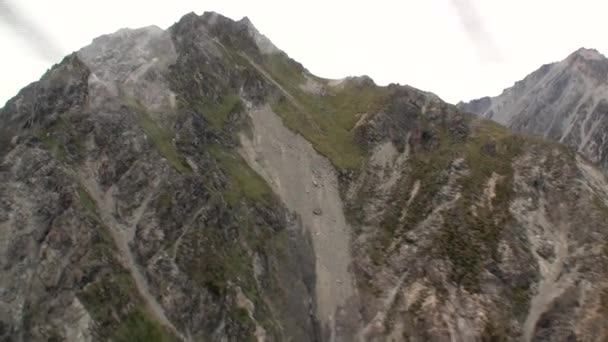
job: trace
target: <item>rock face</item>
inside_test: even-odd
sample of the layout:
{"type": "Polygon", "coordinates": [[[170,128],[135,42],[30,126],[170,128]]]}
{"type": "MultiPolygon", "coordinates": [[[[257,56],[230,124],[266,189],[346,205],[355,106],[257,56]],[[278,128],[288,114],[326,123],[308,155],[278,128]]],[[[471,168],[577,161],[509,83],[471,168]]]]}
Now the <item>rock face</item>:
{"type": "Polygon", "coordinates": [[[491,98],[487,97],[459,104],[459,108],[494,120],[518,132],[539,135],[566,144],[604,168],[608,168],[608,60],[596,50],[582,48],[561,62],[545,65],[498,96],[491,98]]]}
{"type": "Polygon", "coordinates": [[[608,244],[608,185],[605,176],[577,154],[560,145],[512,134],[499,125],[463,112],[433,95],[405,86],[379,87],[368,76],[329,80],[314,76],[261,35],[247,18],[236,22],[212,12],[201,15],[189,14],[165,31],[155,27],[121,31],[95,39],[91,45],[69,56],[7,103],[0,113],[0,338],[4,341],[386,341],[533,341],[600,340],[608,338],[608,244]]]}

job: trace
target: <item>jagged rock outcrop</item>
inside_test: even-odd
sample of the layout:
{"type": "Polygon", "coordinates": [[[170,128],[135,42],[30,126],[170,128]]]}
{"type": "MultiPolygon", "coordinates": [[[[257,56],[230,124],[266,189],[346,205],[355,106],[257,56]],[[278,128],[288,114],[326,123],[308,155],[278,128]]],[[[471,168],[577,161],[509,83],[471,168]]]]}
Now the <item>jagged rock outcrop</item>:
{"type": "Polygon", "coordinates": [[[166,32],[155,27],[122,31],[99,38],[52,69],[42,80],[26,88],[2,110],[2,126],[11,136],[3,149],[1,202],[3,271],[0,316],[3,337],[15,340],[143,340],[166,339],[201,340],[242,340],[252,335],[281,341],[287,335],[300,340],[315,340],[316,333],[314,289],[315,281],[313,247],[297,216],[287,210],[265,184],[232,150],[238,140],[230,133],[246,119],[244,108],[236,90],[247,89],[242,98],[259,96],[268,88],[259,77],[227,67],[226,53],[208,32],[220,25],[238,26],[225,18],[210,13],[203,16],[188,15],[166,32]]]}
{"type": "Polygon", "coordinates": [[[496,97],[487,97],[459,104],[460,108],[489,118],[507,126],[517,132],[539,135],[568,145],[605,169],[608,168],[608,60],[596,50],[581,48],[562,61],[545,65],[496,97]]]}
{"type": "Polygon", "coordinates": [[[604,175],[579,156],[560,145],[511,134],[505,128],[463,112],[432,95],[407,86],[378,87],[368,76],[329,81],[313,75],[262,36],[247,18],[237,22],[214,13],[189,14],[165,31],[155,27],[121,31],[95,39],[91,45],[69,56],[7,103],[0,116],[0,340],[23,341],[137,341],[243,341],[360,341],[593,340],[608,337],[604,320],[608,307],[608,184],[604,175]]]}

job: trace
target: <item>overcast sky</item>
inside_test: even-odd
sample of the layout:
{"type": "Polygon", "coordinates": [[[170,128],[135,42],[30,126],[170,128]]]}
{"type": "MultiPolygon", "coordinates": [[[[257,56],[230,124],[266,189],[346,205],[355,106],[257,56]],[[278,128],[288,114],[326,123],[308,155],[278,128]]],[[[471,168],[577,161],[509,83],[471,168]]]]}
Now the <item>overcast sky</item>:
{"type": "Polygon", "coordinates": [[[134,28],[154,24],[166,29],[187,12],[215,11],[235,19],[248,16],[259,30],[270,38],[276,45],[317,75],[328,78],[340,78],[351,75],[369,75],[379,84],[400,83],[431,91],[451,103],[489,95],[495,95],[544,64],[562,59],[580,47],[596,48],[603,53],[608,52],[608,40],[605,24],[608,2],[604,0],[412,0],[339,1],[319,0],[296,1],[265,0],[171,1],[125,0],[87,1],[77,0],[0,0],[0,34],[2,45],[0,56],[0,107],[23,87],[38,78],[64,55],[90,43],[94,37],[126,27],[134,28]]]}

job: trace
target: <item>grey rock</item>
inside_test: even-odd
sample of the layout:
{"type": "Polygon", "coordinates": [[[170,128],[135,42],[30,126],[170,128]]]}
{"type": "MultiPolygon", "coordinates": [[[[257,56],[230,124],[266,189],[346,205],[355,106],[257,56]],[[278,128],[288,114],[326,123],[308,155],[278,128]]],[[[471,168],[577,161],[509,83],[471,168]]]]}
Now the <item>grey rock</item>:
{"type": "Polygon", "coordinates": [[[537,252],[542,258],[546,259],[551,262],[555,257],[555,252],[554,247],[550,244],[552,243],[548,242],[543,244],[537,248],[537,252]]]}
{"type": "Polygon", "coordinates": [[[463,110],[475,113],[503,124],[518,132],[537,135],[563,143],[585,156],[605,169],[608,169],[608,142],[603,138],[608,128],[608,96],[608,60],[596,50],[581,48],[562,61],[545,65],[522,80],[517,82],[510,88],[505,89],[501,95],[494,97],[487,97],[457,105],[463,110]]]}

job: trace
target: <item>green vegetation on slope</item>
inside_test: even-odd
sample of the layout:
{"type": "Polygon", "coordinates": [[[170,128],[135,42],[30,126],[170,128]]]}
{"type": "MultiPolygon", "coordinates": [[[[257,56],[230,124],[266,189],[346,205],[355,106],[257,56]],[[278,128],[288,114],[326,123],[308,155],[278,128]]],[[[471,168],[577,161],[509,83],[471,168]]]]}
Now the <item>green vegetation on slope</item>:
{"type": "Polygon", "coordinates": [[[174,169],[181,173],[188,173],[192,171],[189,165],[188,165],[183,157],[175,147],[173,143],[173,133],[161,126],[153,119],[144,106],[135,99],[131,98],[125,98],[126,101],[129,108],[135,112],[137,123],[151,141],[161,156],[165,158],[174,169]]]}
{"type": "Polygon", "coordinates": [[[444,221],[437,237],[436,252],[450,261],[452,268],[451,279],[471,291],[476,291],[485,262],[497,257],[496,252],[501,233],[511,218],[508,206],[512,195],[513,160],[520,153],[523,140],[519,137],[508,133],[505,128],[485,120],[471,122],[472,134],[465,140],[457,140],[449,134],[447,127],[442,126],[430,127],[425,118],[421,118],[422,133],[436,140],[433,148],[417,148],[412,153],[409,172],[401,180],[391,208],[386,211],[382,225],[382,230],[378,232],[375,243],[370,248],[370,255],[375,263],[382,264],[388,247],[396,239],[403,242],[405,233],[420,224],[437,207],[438,195],[449,179],[449,171],[454,160],[462,158],[462,175],[458,178],[456,186],[459,190],[460,196],[452,208],[442,213],[444,221]],[[496,177],[493,199],[486,198],[484,191],[492,177],[496,177]],[[418,181],[421,189],[408,207],[408,203],[412,190],[418,181]],[[407,207],[406,213],[402,217],[402,209],[407,207]]]}
{"type": "Polygon", "coordinates": [[[355,140],[354,131],[355,124],[364,114],[378,112],[383,98],[388,92],[386,89],[372,85],[354,85],[350,84],[341,89],[335,89],[329,88],[328,94],[321,96],[310,95],[300,91],[291,91],[295,99],[295,104],[291,99],[284,97],[273,105],[273,110],[281,116],[285,125],[292,130],[302,135],[311,142],[316,150],[330,159],[338,169],[357,169],[361,164],[366,156],[365,152],[355,140]]]}
{"type": "Polygon", "coordinates": [[[95,216],[96,218],[98,215],[97,208],[95,202],[88,192],[85,188],[84,186],[80,185],[77,189],[77,191],[80,202],[85,209],[89,211],[89,213],[95,216]]]}
{"type": "Polygon", "coordinates": [[[135,310],[127,315],[122,324],[117,329],[113,335],[113,340],[117,342],[155,342],[178,341],[164,329],[149,317],[147,314],[140,310],[135,310]]]}
{"type": "Polygon", "coordinates": [[[370,255],[376,264],[381,264],[385,258],[385,254],[391,242],[396,237],[400,240],[406,232],[414,228],[428,216],[436,206],[434,202],[437,195],[448,179],[447,170],[454,159],[460,155],[463,147],[461,143],[455,141],[442,129],[436,133],[439,144],[435,149],[429,151],[422,149],[413,153],[410,163],[411,167],[407,176],[401,179],[393,204],[386,211],[381,225],[383,229],[379,231],[377,237],[378,243],[370,246],[370,255]],[[410,196],[417,182],[421,190],[416,195],[415,200],[410,202],[410,196]],[[402,218],[402,210],[407,207],[405,214],[402,218]]]}
{"type": "Polygon", "coordinates": [[[70,113],[61,115],[50,125],[48,127],[36,129],[34,134],[52,154],[55,157],[62,161],[70,161],[83,156],[85,152],[85,148],[83,139],[78,133],[71,121],[70,113]]]}
{"type": "Polygon", "coordinates": [[[184,255],[185,251],[179,253],[177,261],[189,274],[194,281],[200,284],[208,289],[217,296],[225,296],[229,290],[229,283],[239,277],[245,277],[250,271],[250,267],[249,260],[238,240],[231,243],[225,241],[221,234],[221,230],[210,227],[205,230],[204,236],[199,232],[191,232],[187,244],[194,244],[192,251],[196,255],[184,255]]]}
{"type": "MultiPolygon", "coordinates": [[[[208,225],[202,225],[188,231],[182,242],[182,247],[177,252],[176,261],[180,268],[184,270],[192,280],[200,286],[209,290],[212,295],[219,298],[235,296],[237,285],[243,293],[254,305],[253,317],[266,329],[269,334],[278,336],[277,325],[272,319],[273,315],[268,307],[268,303],[263,299],[252,267],[252,252],[261,255],[280,255],[287,238],[285,232],[276,232],[260,223],[259,214],[246,199],[223,209],[217,214],[222,223],[208,225]]],[[[249,332],[245,335],[253,336],[255,327],[247,311],[239,307],[232,302],[231,306],[225,308],[227,316],[239,324],[240,328],[249,332]]]]}
{"type": "MultiPolygon", "coordinates": [[[[604,219],[608,222],[608,207],[602,200],[598,195],[595,195],[592,201],[593,204],[596,209],[604,219]]],[[[608,241],[606,241],[605,243],[604,241],[603,253],[606,258],[608,258],[608,241]]]]}
{"type": "Polygon", "coordinates": [[[61,160],[66,160],[66,152],[63,145],[56,137],[54,133],[50,130],[40,130],[40,131],[37,135],[38,137],[49,151],[50,151],[53,156],[61,160]]]}
{"type": "Polygon", "coordinates": [[[79,186],[76,190],[80,204],[87,213],[91,224],[97,225],[92,238],[92,247],[89,252],[84,258],[90,259],[90,264],[95,266],[95,278],[81,289],[77,295],[96,324],[96,332],[100,337],[115,341],[159,341],[176,341],[172,334],[162,326],[149,315],[133,281],[131,274],[122,267],[116,256],[116,248],[107,228],[99,220],[97,207],[94,201],[83,186],[79,186]]]}
{"type": "Polygon", "coordinates": [[[282,118],[285,125],[293,131],[298,133],[311,142],[317,151],[329,158],[338,169],[358,169],[365,156],[365,151],[355,142],[354,128],[358,120],[365,114],[378,112],[389,94],[388,88],[380,87],[368,82],[345,81],[342,85],[335,87],[327,86],[328,81],[308,75],[311,80],[325,86],[322,94],[311,94],[302,89],[308,80],[304,77],[305,70],[301,65],[282,54],[267,55],[265,61],[262,66],[275,81],[287,92],[272,104],[274,111],[282,118]]]}
{"type": "Polygon", "coordinates": [[[233,151],[217,146],[210,146],[209,151],[223,167],[229,177],[230,182],[225,192],[225,198],[230,204],[234,204],[240,200],[243,196],[254,201],[266,201],[273,192],[263,178],[250,168],[240,155],[233,151]]]}
{"type": "Polygon", "coordinates": [[[472,291],[477,290],[479,276],[483,269],[484,263],[488,258],[497,258],[497,249],[502,231],[511,219],[509,204],[513,193],[512,182],[513,176],[512,161],[520,152],[523,141],[520,137],[508,134],[506,129],[494,123],[479,120],[474,126],[475,135],[471,137],[465,146],[464,155],[469,174],[461,179],[462,195],[450,212],[446,213],[443,231],[438,240],[443,252],[452,263],[453,267],[452,279],[472,291]],[[484,189],[488,186],[488,182],[495,172],[497,176],[494,190],[495,196],[491,199],[484,198],[484,189]]]}
{"type": "MultiPolygon", "coordinates": [[[[139,297],[130,274],[124,271],[121,273],[106,274],[95,282],[86,286],[82,291],[79,296],[92,318],[96,321],[103,335],[108,335],[110,340],[117,341],[135,341],[148,342],[175,341],[173,337],[167,330],[154,320],[150,316],[143,308],[143,302],[139,297]]],[[[120,272],[118,267],[115,271],[120,272]]]]}
{"type": "Polygon", "coordinates": [[[243,104],[239,96],[227,89],[227,93],[223,95],[218,103],[211,102],[207,99],[200,99],[197,104],[196,109],[200,113],[210,122],[211,126],[219,131],[223,130],[226,123],[230,115],[234,113],[237,113],[243,110],[243,104]]]}
{"type": "Polygon", "coordinates": [[[192,171],[184,159],[174,146],[172,142],[172,135],[160,127],[149,115],[145,110],[137,111],[137,120],[140,126],[148,138],[152,140],[152,142],[159,152],[170,164],[173,168],[182,173],[187,173],[192,171]]]}
{"type": "MultiPolygon", "coordinates": [[[[608,205],[596,194],[592,201],[593,205],[606,222],[608,222],[608,205]]],[[[599,309],[601,314],[608,316],[608,287],[604,287],[600,292],[599,305],[600,303],[599,309]]],[[[604,241],[602,251],[603,257],[608,259],[608,241],[604,241]]]]}
{"type": "Polygon", "coordinates": [[[608,287],[604,287],[600,294],[600,312],[604,315],[608,315],[608,287]]]}

